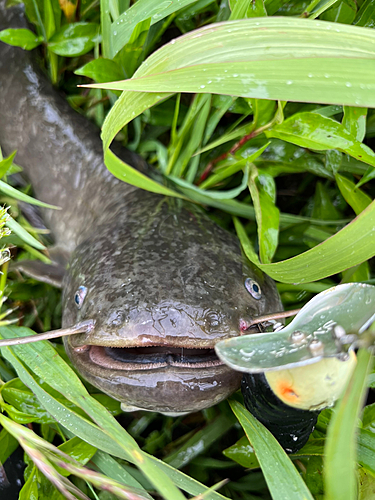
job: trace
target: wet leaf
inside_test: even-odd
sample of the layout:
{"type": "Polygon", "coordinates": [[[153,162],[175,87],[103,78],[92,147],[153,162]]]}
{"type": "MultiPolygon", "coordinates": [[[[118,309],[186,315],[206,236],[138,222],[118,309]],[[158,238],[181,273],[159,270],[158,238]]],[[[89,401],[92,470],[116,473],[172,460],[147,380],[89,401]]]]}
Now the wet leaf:
{"type": "Polygon", "coordinates": [[[274,100],[346,104],[369,107],[375,103],[372,92],[373,86],[372,71],[367,61],[374,57],[370,47],[374,36],[370,30],[364,31],[352,26],[340,25],[340,29],[334,24],[289,18],[269,18],[265,17],[227,22],[194,31],[165,45],[149,57],[146,64],[140,67],[131,80],[109,84],[100,84],[100,88],[145,92],[183,92],[214,93],[274,100]],[[297,37],[299,41],[298,46],[294,43],[297,37]],[[263,47],[267,47],[266,57],[263,47]]]}
{"type": "Polygon", "coordinates": [[[366,131],[366,126],[367,108],[358,108],[354,107],[344,106],[344,115],[342,123],[343,125],[353,137],[355,137],[357,141],[363,141],[366,131]]]}
{"type": "Polygon", "coordinates": [[[27,29],[6,29],[0,32],[0,40],[10,45],[20,47],[26,50],[31,50],[35,48],[41,44],[43,40],[43,37],[36,36],[33,32],[27,29]]]}
{"type": "Polygon", "coordinates": [[[7,227],[14,233],[19,236],[22,241],[37,249],[41,250],[45,250],[45,246],[37,240],[29,233],[16,221],[10,216],[9,217],[6,222],[7,227]]]}
{"type": "Polygon", "coordinates": [[[358,26],[373,28],[375,25],[375,6],[372,0],[365,0],[362,4],[360,9],[354,22],[358,26]]]}
{"type": "Polygon", "coordinates": [[[325,448],[325,497],[328,500],[336,500],[341,497],[350,500],[356,498],[356,491],[355,466],[356,456],[355,435],[359,414],[362,408],[363,402],[365,396],[367,375],[372,364],[372,354],[366,349],[362,349],[358,352],[357,361],[357,365],[345,393],[339,403],[328,427],[327,438],[325,448]]]}
{"type": "Polygon", "coordinates": [[[1,148],[0,150],[0,177],[2,177],[7,174],[9,170],[12,166],[13,165],[13,161],[16,155],[16,151],[11,154],[11,155],[4,159],[3,158],[1,152],[1,148]]]}
{"type": "Polygon", "coordinates": [[[4,464],[7,459],[18,447],[18,441],[10,434],[4,429],[3,428],[0,432],[0,464],[4,464]]]}
{"type": "Polygon", "coordinates": [[[254,448],[251,445],[248,438],[244,436],[236,443],[222,452],[228,458],[235,461],[244,467],[250,469],[259,468],[260,466],[255,454],[254,448]]]}
{"type": "MultiPolygon", "coordinates": [[[[17,371],[20,378],[36,395],[41,405],[45,407],[54,418],[69,430],[88,443],[104,451],[139,465],[142,471],[151,482],[155,481],[155,487],[162,489],[165,484],[165,476],[169,476],[170,480],[193,495],[197,495],[208,489],[198,482],[155,458],[142,452],[131,436],[111,417],[104,407],[91,398],[76,375],[58,355],[49,343],[43,341],[13,348],[1,348],[4,357],[9,360],[17,371]],[[82,417],[56,400],[52,395],[45,391],[30,372],[27,366],[31,367],[35,374],[47,379],[53,388],[61,393],[78,406],[86,411],[88,415],[95,419],[98,425],[82,417]],[[147,470],[147,461],[152,468],[147,470]]],[[[10,338],[34,333],[26,328],[4,328],[0,330],[2,336],[10,338]]],[[[207,498],[211,500],[219,500],[225,498],[214,491],[207,498]]],[[[182,496],[173,494],[164,493],[166,499],[174,500],[182,496]]]]}
{"type": "Polygon", "coordinates": [[[334,149],[344,152],[361,161],[374,166],[375,164],[375,153],[367,146],[360,142],[341,124],[330,118],[314,113],[305,112],[296,114],[289,118],[279,125],[275,126],[265,133],[267,137],[273,137],[287,141],[302,147],[308,148],[319,151],[334,149]]]}
{"type": "Polygon", "coordinates": [[[181,0],[177,2],[154,0],[139,0],[116,19],[116,21],[111,24],[111,33],[113,48],[113,56],[122,49],[127,42],[129,41],[133,31],[137,24],[151,17],[151,25],[161,20],[179,10],[195,2],[197,0],[181,0]]]}
{"type": "Polygon", "coordinates": [[[368,195],[358,188],[357,190],[354,183],[348,179],[348,178],[338,174],[336,174],[335,178],[338,186],[342,195],[346,201],[352,208],[357,216],[373,201],[368,195]]]}
{"type": "Polygon", "coordinates": [[[59,207],[45,203],[25,194],[22,192],[16,189],[4,182],[0,180],[0,191],[13,198],[30,204],[39,206],[52,209],[61,209],[59,207]]]}
{"type": "Polygon", "coordinates": [[[240,222],[236,219],[235,224],[238,236],[245,253],[252,262],[274,279],[284,283],[304,283],[318,280],[337,273],[367,260],[375,255],[375,200],[348,225],[322,243],[303,253],[284,261],[268,264],[261,264],[254,251],[250,241],[240,222]]]}
{"type": "Polygon", "coordinates": [[[97,82],[107,82],[116,79],[122,78],[123,76],[121,69],[115,61],[108,59],[103,58],[99,58],[91,61],[75,71],[75,74],[85,76],[94,80],[97,82]]]}
{"type": "Polygon", "coordinates": [[[249,188],[253,202],[257,222],[259,246],[261,262],[269,265],[276,250],[278,242],[279,218],[279,211],[275,204],[276,198],[276,188],[273,178],[268,174],[260,174],[254,165],[252,166],[251,173],[249,180],[249,188]]]}
{"type": "Polygon", "coordinates": [[[230,4],[232,12],[229,19],[232,20],[242,19],[246,18],[267,16],[267,14],[263,0],[251,0],[250,2],[247,0],[231,0],[230,4]]]}
{"type": "Polygon", "coordinates": [[[230,403],[231,407],[243,428],[249,440],[253,447],[270,491],[273,500],[301,500],[301,498],[308,500],[312,500],[313,497],[294,466],[280,445],[269,431],[257,420],[240,404],[236,401],[232,400],[230,403]]]}
{"type": "Polygon", "coordinates": [[[95,45],[98,41],[99,24],[91,23],[79,22],[81,23],[74,23],[65,25],[57,32],[51,38],[48,43],[48,49],[52,52],[58,55],[68,57],[76,57],[85,54],[94,48],[95,45]]]}

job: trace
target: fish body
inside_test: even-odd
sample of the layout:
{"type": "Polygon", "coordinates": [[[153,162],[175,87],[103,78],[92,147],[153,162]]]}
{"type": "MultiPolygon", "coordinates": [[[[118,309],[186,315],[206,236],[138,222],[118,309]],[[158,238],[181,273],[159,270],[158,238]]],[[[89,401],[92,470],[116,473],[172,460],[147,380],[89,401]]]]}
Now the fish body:
{"type": "MultiPolygon", "coordinates": [[[[44,220],[53,233],[65,269],[63,283],[63,328],[86,319],[93,319],[96,327],[90,332],[64,338],[65,348],[72,362],[81,374],[94,385],[122,402],[124,410],[144,409],[173,415],[207,408],[224,399],[240,386],[241,375],[220,362],[213,349],[217,341],[241,334],[241,327],[254,317],[282,309],[274,282],[262,273],[243,256],[237,238],[217,225],[197,206],[182,200],[169,198],[140,190],[113,177],[103,163],[101,142],[97,130],[70,107],[40,74],[31,54],[0,42],[0,145],[6,155],[17,149],[17,163],[22,164],[38,199],[62,207],[60,211],[44,210],[44,220]],[[251,282],[256,294],[244,284],[251,282]]],[[[5,9],[5,0],[0,0],[0,29],[26,26],[21,6],[5,9]]],[[[133,152],[125,151],[121,154],[126,162],[141,171],[148,170],[144,160],[133,152]]]]}

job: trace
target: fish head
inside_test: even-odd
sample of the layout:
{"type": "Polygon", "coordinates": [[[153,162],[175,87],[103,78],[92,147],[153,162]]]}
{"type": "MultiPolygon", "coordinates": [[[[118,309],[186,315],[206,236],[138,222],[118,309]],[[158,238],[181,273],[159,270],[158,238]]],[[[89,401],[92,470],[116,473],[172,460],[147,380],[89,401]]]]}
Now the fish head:
{"type": "Polygon", "coordinates": [[[218,341],[241,334],[254,317],[281,309],[280,300],[274,283],[243,257],[236,238],[213,222],[194,205],[152,195],[151,200],[142,193],[132,209],[120,214],[80,244],[72,255],[63,286],[63,327],[88,319],[94,320],[95,326],[90,332],[65,338],[66,349],[73,363],[86,379],[123,403],[124,408],[143,409],[171,414],[184,413],[209,407],[226,398],[239,387],[241,375],[227,367],[215,356],[214,347],[218,341]]]}

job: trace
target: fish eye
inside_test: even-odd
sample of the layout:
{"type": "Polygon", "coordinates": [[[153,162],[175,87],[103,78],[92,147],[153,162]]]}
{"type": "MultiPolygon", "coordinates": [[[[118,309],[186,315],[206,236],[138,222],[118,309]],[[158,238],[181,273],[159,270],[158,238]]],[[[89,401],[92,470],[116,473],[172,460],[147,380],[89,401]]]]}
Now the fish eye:
{"type": "Polygon", "coordinates": [[[74,301],[78,309],[81,309],[82,306],[86,295],[87,293],[87,288],[84,286],[80,286],[76,292],[74,296],[74,301]]]}
{"type": "Polygon", "coordinates": [[[248,292],[252,295],[252,297],[258,300],[261,299],[262,295],[261,289],[258,283],[250,278],[245,279],[245,287],[248,292]]]}

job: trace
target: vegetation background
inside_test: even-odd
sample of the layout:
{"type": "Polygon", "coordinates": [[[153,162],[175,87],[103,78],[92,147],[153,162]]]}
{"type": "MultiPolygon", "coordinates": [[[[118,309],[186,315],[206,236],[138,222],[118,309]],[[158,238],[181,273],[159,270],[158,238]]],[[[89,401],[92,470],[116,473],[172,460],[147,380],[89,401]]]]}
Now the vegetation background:
{"type": "MultiPolygon", "coordinates": [[[[173,1],[139,0],[132,5],[128,0],[25,0],[26,13],[35,30],[1,31],[0,40],[29,50],[39,47],[44,67],[54,85],[64,92],[72,106],[102,127],[106,166],[117,176],[151,191],[186,197],[205,206],[215,221],[238,234],[249,258],[276,280],[285,308],[292,309],[302,306],[315,294],[342,282],[374,283],[373,262],[375,243],[374,167],[375,105],[375,4],[370,0],[230,0],[185,0],[173,1]],[[168,186],[138,175],[108,150],[113,139],[140,153],[168,179],[168,186]],[[76,88],[96,81],[96,88],[76,88]]],[[[361,414],[362,402],[367,388],[375,385],[370,352],[359,351],[357,369],[342,400],[336,408],[323,411],[306,447],[289,458],[269,433],[243,408],[240,395],[211,409],[177,419],[153,413],[121,414],[118,403],[85,383],[91,398],[70,366],[61,344],[41,343],[0,349],[0,424],[0,463],[4,463],[20,443],[26,453],[25,484],[20,493],[20,499],[100,498],[150,498],[150,492],[169,500],[186,498],[176,486],[192,497],[212,499],[375,499],[375,406],[369,403],[361,414]],[[87,463],[95,472],[82,468],[87,463]]],[[[59,292],[13,272],[7,281],[8,257],[4,251],[0,291],[9,308],[1,314],[1,337],[8,338],[60,327],[59,292]]],[[[19,170],[12,157],[0,159],[2,202],[11,206],[12,219],[2,213],[2,220],[13,232],[2,240],[6,246],[18,245],[17,258],[49,259],[43,247],[45,235],[31,227],[19,212],[17,201],[28,200],[29,188],[17,191],[7,184],[7,176],[19,170]]]]}

